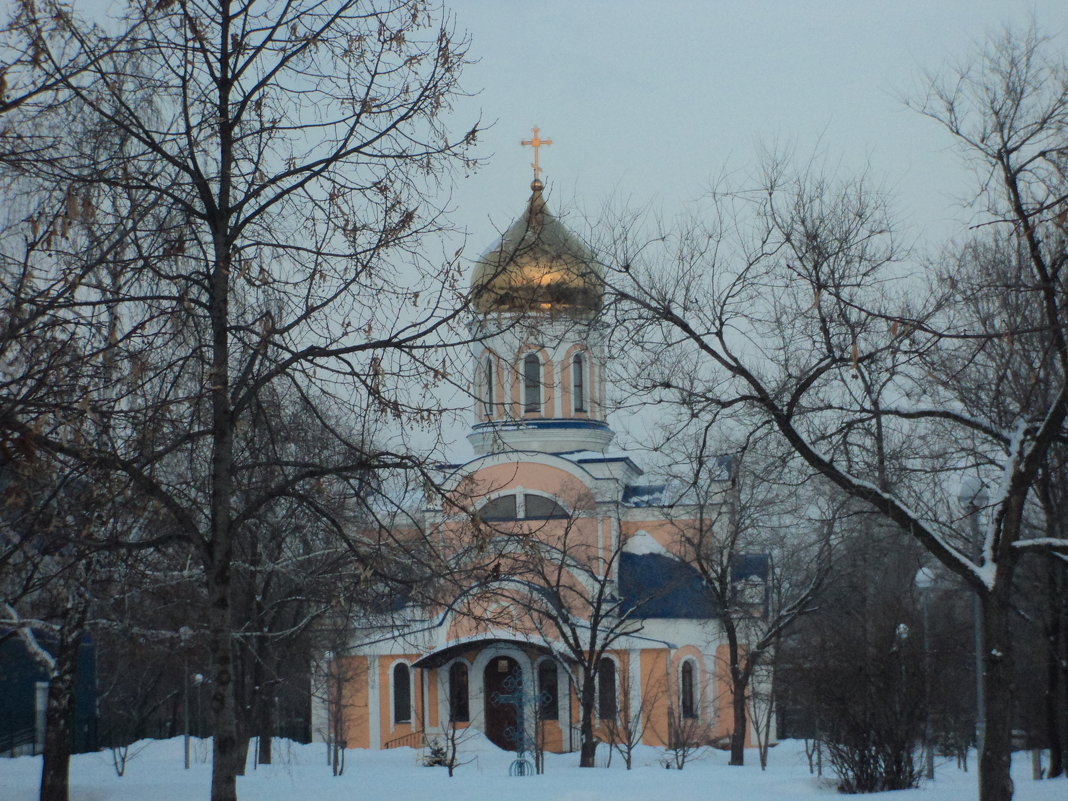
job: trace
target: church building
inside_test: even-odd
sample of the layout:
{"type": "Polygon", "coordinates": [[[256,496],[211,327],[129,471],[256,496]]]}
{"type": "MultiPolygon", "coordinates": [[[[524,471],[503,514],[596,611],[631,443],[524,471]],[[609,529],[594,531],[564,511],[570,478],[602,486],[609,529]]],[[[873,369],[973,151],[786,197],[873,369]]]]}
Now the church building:
{"type": "MultiPolygon", "coordinates": [[[[473,727],[503,749],[563,752],[581,748],[584,700],[594,738],[601,742],[625,739],[665,747],[682,738],[704,745],[725,738],[733,728],[725,642],[714,603],[693,569],[680,556],[680,534],[699,524],[692,510],[664,505],[664,487],[642,483],[642,470],[628,455],[611,450],[614,434],[607,420],[603,273],[589,249],[548,210],[537,166],[538,135],[534,132],[535,178],[524,211],[477,263],[472,276],[472,461],[444,467],[439,489],[420,516],[423,536],[446,554],[458,578],[442,580],[431,602],[404,607],[385,634],[358,635],[347,651],[334,655],[330,671],[341,679],[316,727],[352,748],[418,747],[473,727]]],[[[724,480],[722,498],[728,503],[730,482],[724,480]]]]}

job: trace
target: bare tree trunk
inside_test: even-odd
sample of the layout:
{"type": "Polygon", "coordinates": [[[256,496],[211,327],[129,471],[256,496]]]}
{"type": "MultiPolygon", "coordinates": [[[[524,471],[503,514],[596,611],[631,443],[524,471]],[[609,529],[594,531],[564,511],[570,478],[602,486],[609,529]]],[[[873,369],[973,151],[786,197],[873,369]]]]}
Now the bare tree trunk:
{"type": "Polygon", "coordinates": [[[745,744],[747,733],[747,725],[745,696],[747,683],[743,677],[739,676],[732,666],[732,701],[733,725],[730,742],[731,750],[729,765],[744,766],[745,744]]]}
{"type": "Polygon", "coordinates": [[[276,724],[273,698],[268,697],[263,700],[261,718],[258,735],[258,763],[264,765],[272,764],[272,754],[273,734],[276,724]]]}
{"type": "Polygon", "coordinates": [[[1009,591],[1007,587],[998,586],[982,596],[985,648],[983,656],[983,692],[986,709],[986,718],[983,733],[982,751],[979,756],[979,801],[1012,801],[1014,787],[1010,772],[1011,762],[1011,726],[1012,696],[1006,689],[1011,686],[1013,669],[1009,620],[1011,605],[1007,596],[1009,591]]]}
{"type": "Polygon", "coordinates": [[[233,658],[230,633],[229,585],[227,569],[225,586],[220,586],[216,580],[212,582],[211,592],[212,600],[209,616],[210,624],[210,647],[214,669],[210,704],[214,737],[211,794],[212,801],[236,801],[236,773],[235,752],[237,748],[236,714],[233,681],[233,658]]]}
{"type": "Polygon", "coordinates": [[[1064,597],[1068,589],[1068,567],[1060,560],[1051,557],[1048,561],[1047,592],[1050,604],[1049,617],[1046,630],[1047,652],[1047,685],[1045,695],[1045,709],[1049,756],[1048,778],[1060,777],[1066,773],[1066,758],[1068,754],[1068,598],[1064,597]]]}
{"type": "Polygon", "coordinates": [[[75,689],[79,651],[82,634],[80,626],[71,637],[70,630],[64,627],[60,633],[55,656],[55,665],[48,690],[46,714],[46,724],[39,801],[69,801],[69,765],[71,756],[75,706],[75,689]]]}
{"type": "MultiPolygon", "coordinates": [[[[211,402],[210,537],[211,563],[207,571],[210,612],[210,641],[216,672],[212,703],[215,736],[211,801],[236,801],[236,777],[239,767],[236,760],[242,756],[238,747],[233,644],[232,639],[232,569],[233,549],[232,510],[234,484],[233,469],[233,412],[230,395],[230,355],[229,328],[231,321],[229,302],[232,240],[230,199],[233,158],[233,133],[229,106],[231,85],[228,76],[218,82],[218,115],[219,181],[216,210],[210,221],[213,244],[209,299],[211,335],[210,395],[211,402]]],[[[219,29],[224,51],[230,32],[230,4],[224,1],[219,29]]],[[[224,53],[221,60],[224,64],[229,57],[224,53]]]]}
{"type": "Polygon", "coordinates": [[[596,743],[593,731],[593,714],[595,699],[595,684],[593,670],[585,670],[583,679],[580,703],[581,709],[581,734],[580,767],[595,767],[596,743]]]}
{"type": "Polygon", "coordinates": [[[236,776],[245,776],[246,768],[252,738],[248,727],[243,725],[239,721],[237,727],[236,745],[233,758],[234,771],[236,776]]]}
{"type": "Polygon", "coordinates": [[[741,647],[735,622],[729,615],[724,615],[724,624],[728,642],[728,669],[731,681],[733,722],[730,741],[731,752],[729,766],[744,766],[744,753],[747,728],[745,695],[749,676],[747,671],[740,670],[741,647]]]}
{"type": "Polygon", "coordinates": [[[1048,775],[1051,779],[1064,774],[1064,733],[1061,729],[1063,713],[1061,699],[1063,693],[1061,655],[1064,648],[1063,610],[1066,602],[1063,596],[1064,588],[1059,580],[1060,567],[1055,558],[1048,559],[1047,590],[1050,605],[1048,622],[1046,627],[1047,663],[1047,683],[1044,700],[1048,748],[1050,757],[1048,775]]]}

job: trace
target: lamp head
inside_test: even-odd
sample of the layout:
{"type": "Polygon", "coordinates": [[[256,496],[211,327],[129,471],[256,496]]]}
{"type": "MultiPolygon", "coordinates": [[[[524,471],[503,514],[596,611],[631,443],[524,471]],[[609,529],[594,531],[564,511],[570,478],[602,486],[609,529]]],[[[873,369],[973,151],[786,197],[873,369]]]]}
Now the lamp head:
{"type": "Polygon", "coordinates": [[[975,508],[982,508],[986,506],[989,501],[985,486],[981,480],[976,476],[972,475],[967,475],[962,479],[958,489],[957,498],[961,506],[966,509],[975,508]]]}

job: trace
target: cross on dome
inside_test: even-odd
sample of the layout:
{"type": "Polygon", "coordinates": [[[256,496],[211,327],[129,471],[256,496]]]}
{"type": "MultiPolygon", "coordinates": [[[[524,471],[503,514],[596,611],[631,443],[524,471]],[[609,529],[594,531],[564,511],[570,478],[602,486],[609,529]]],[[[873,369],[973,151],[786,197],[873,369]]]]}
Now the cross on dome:
{"type": "Polygon", "coordinates": [[[541,139],[539,135],[539,128],[535,125],[532,130],[533,138],[521,140],[520,145],[533,147],[534,159],[531,165],[534,171],[534,181],[539,181],[539,175],[541,171],[539,164],[539,148],[544,145],[550,145],[553,143],[551,139],[541,139]]]}

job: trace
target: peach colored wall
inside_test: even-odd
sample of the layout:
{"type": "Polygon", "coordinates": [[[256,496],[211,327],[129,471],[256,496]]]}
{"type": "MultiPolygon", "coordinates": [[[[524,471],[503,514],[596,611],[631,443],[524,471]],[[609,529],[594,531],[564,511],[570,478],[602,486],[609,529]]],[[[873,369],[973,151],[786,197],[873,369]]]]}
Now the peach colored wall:
{"type": "Polygon", "coordinates": [[[332,667],[341,683],[340,697],[335,696],[332,701],[341,705],[341,718],[342,738],[347,748],[367,748],[371,745],[369,741],[368,686],[367,679],[368,659],[363,656],[340,657],[332,667]]]}
{"type": "Polygon", "coordinates": [[[554,753],[561,753],[565,750],[565,746],[562,728],[559,721],[548,720],[538,722],[538,735],[543,750],[554,753]]]}
{"type": "Polygon", "coordinates": [[[506,488],[518,485],[557,495],[566,504],[586,509],[593,508],[593,499],[589,489],[577,478],[562,468],[531,462],[501,464],[482,468],[471,475],[471,479],[479,486],[486,485],[493,487],[506,488]]]}
{"type": "MultiPolygon", "coordinates": [[[[729,648],[727,644],[722,644],[716,650],[718,700],[721,725],[717,727],[717,736],[724,737],[728,736],[733,729],[733,692],[728,670],[729,662],[729,648]]],[[[750,747],[756,747],[753,725],[747,707],[747,736],[746,745],[750,747]]]]}
{"type": "Polygon", "coordinates": [[[435,727],[439,725],[439,678],[437,669],[426,670],[427,676],[426,678],[427,684],[426,714],[428,727],[435,727]]]}
{"type": "Polygon", "coordinates": [[[691,656],[696,660],[699,669],[694,677],[698,684],[694,689],[700,693],[701,710],[698,721],[687,725],[692,726],[692,734],[702,741],[710,742],[721,737],[730,730],[731,715],[729,701],[724,711],[722,700],[722,678],[714,666],[705,664],[699,651],[691,646],[686,646],[671,655],[670,664],[667,649],[646,650],[641,652],[640,669],[643,696],[654,700],[647,709],[649,720],[643,739],[644,744],[660,747],[666,747],[670,739],[669,710],[673,705],[678,713],[677,700],[679,696],[678,673],[682,660],[691,656]],[[717,700],[720,707],[718,711],[713,705],[717,700]]]}
{"type": "MultiPolygon", "coordinates": [[[[587,514],[597,506],[588,488],[568,471],[556,467],[531,463],[505,463],[485,467],[468,476],[446,502],[452,511],[468,508],[474,503],[521,486],[525,490],[544,493],[558,499],[570,511],[587,514]]],[[[598,544],[598,517],[580,516],[566,520],[524,520],[494,523],[492,529],[481,536],[495,537],[500,532],[511,532],[524,538],[534,538],[565,550],[578,561],[593,562],[598,544]]],[[[516,627],[523,629],[524,615],[502,615],[501,611],[507,612],[522,608],[523,604],[507,605],[507,587],[496,584],[484,597],[474,596],[462,600],[460,612],[450,623],[449,638],[456,639],[483,633],[493,628],[516,627]]],[[[468,544],[476,533],[470,520],[465,517],[444,522],[438,529],[438,537],[445,543],[468,544]]],[[[529,560],[525,568],[522,563],[527,554],[518,552],[513,563],[506,555],[489,557],[485,568],[488,575],[491,568],[505,576],[530,569],[529,560]]],[[[605,532],[610,529],[612,521],[605,517],[599,521],[605,532]]],[[[577,597],[582,597],[576,577],[571,577],[577,597]]],[[[604,546],[610,546],[610,540],[606,536],[604,546]]]]}
{"type": "Polygon", "coordinates": [[[625,538],[632,537],[638,530],[643,530],[649,534],[662,546],[670,552],[677,553],[679,549],[680,534],[685,531],[687,527],[693,525],[693,521],[685,520],[671,520],[659,519],[639,520],[627,519],[622,521],[620,526],[622,534],[625,538]]]}
{"type": "Polygon", "coordinates": [[[561,468],[529,462],[510,462],[484,467],[465,477],[447,497],[445,511],[451,513],[465,513],[480,505],[490,496],[505,492],[518,486],[551,494],[558,498],[571,510],[589,511],[595,508],[595,502],[589,489],[576,477],[561,468]]]}
{"type": "Polygon", "coordinates": [[[643,739],[644,744],[662,747],[667,744],[669,732],[667,694],[670,690],[668,683],[668,653],[666,649],[640,651],[640,673],[643,691],[653,698],[658,699],[657,703],[647,704],[650,708],[646,710],[648,722],[643,739]]]}

